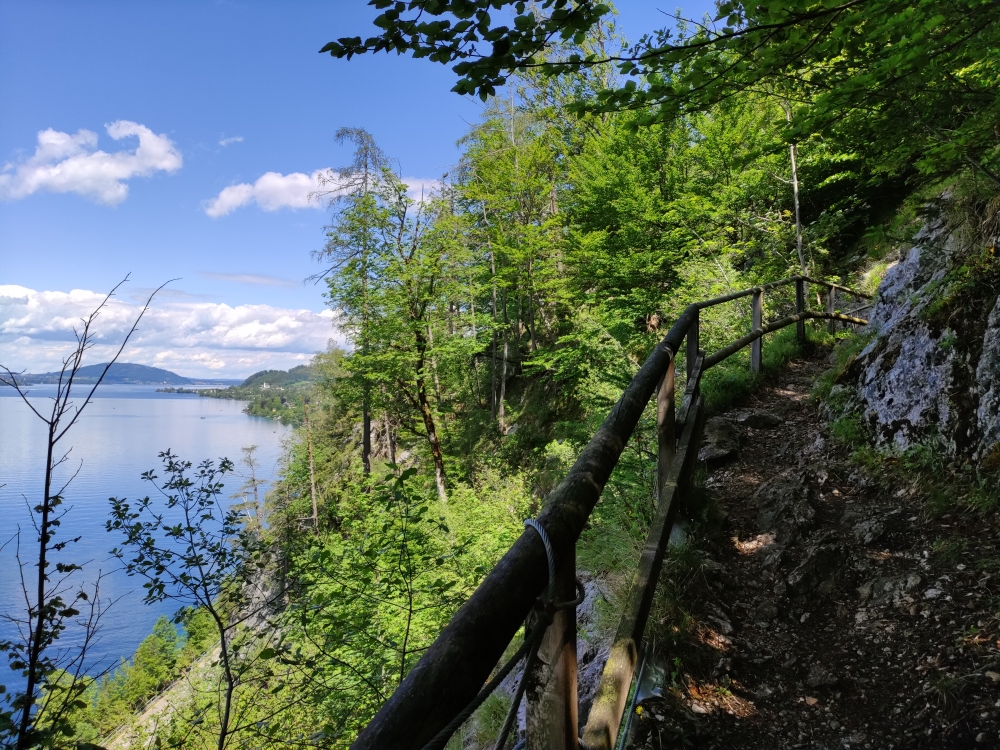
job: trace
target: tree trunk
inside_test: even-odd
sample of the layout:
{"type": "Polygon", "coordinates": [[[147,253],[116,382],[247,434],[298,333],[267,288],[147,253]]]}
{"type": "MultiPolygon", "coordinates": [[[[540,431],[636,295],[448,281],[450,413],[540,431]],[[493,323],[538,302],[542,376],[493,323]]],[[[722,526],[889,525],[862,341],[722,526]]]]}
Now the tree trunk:
{"type": "MultiPolygon", "coordinates": [[[[442,398],[438,370],[435,356],[431,352],[430,359],[431,367],[433,375],[435,397],[437,404],[437,410],[440,411],[442,398]]],[[[431,351],[433,351],[433,333],[429,324],[427,328],[428,343],[431,351]]]]}
{"type": "MultiPolygon", "coordinates": [[[[491,372],[491,383],[490,400],[491,420],[496,420],[498,413],[497,386],[498,347],[497,326],[497,291],[496,276],[495,255],[490,242],[490,261],[492,288],[492,318],[493,324],[491,354],[492,361],[491,372]]],[[[484,210],[484,221],[485,219],[485,208],[484,210]]]]}
{"type": "MultiPolygon", "coordinates": [[[[29,629],[29,644],[26,670],[27,684],[24,696],[26,701],[21,713],[17,738],[16,750],[26,750],[30,747],[32,710],[36,704],[36,690],[42,681],[39,666],[45,638],[45,619],[42,613],[46,605],[47,561],[48,546],[51,538],[50,516],[51,508],[51,487],[53,468],[53,450],[56,440],[56,424],[54,416],[48,427],[48,439],[41,520],[39,526],[39,543],[36,603],[37,618],[33,630],[29,629]]],[[[29,623],[32,615],[29,604],[29,623]]]]}
{"type": "Polygon", "coordinates": [[[505,411],[504,407],[509,351],[509,322],[507,314],[506,295],[505,291],[502,298],[503,322],[504,322],[503,345],[503,353],[499,389],[499,395],[497,413],[497,419],[502,433],[505,429],[505,411]]]}
{"type": "MultiPolygon", "coordinates": [[[[470,317],[472,338],[474,342],[478,342],[478,334],[475,315],[475,294],[471,275],[470,278],[470,317]]],[[[479,361],[478,357],[473,357],[473,372],[474,378],[476,403],[478,407],[482,408],[482,387],[480,379],[479,365],[479,361]]],[[[457,315],[461,315],[460,307],[457,315]]]]}
{"type": "Polygon", "coordinates": [[[370,400],[370,385],[366,379],[363,386],[363,425],[362,448],[362,460],[364,475],[369,476],[371,472],[371,423],[370,400]]]}
{"type": "Polygon", "coordinates": [[[307,444],[310,478],[310,485],[312,505],[312,517],[314,529],[318,530],[318,508],[316,491],[313,452],[311,440],[311,433],[307,409],[304,401],[303,406],[304,419],[307,436],[307,444]]]}
{"type": "Polygon", "coordinates": [[[534,314],[535,310],[533,303],[532,290],[533,292],[532,265],[531,259],[527,264],[527,274],[528,286],[526,294],[527,310],[527,322],[531,352],[535,352],[537,348],[535,332],[534,314]]]}
{"type": "Polygon", "coordinates": [[[797,173],[797,149],[795,144],[790,145],[790,153],[794,207],[796,236],[796,245],[798,258],[802,275],[806,275],[807,271],[803,250],[803,240],[800,214],[799,185],[797,173]]]}
{"type": "MultiPolygon", "coordinates": [[[[799,184],[797,170],[797,147],[794,143],[790,145],[790,156],[796,235],[796,245],[801,274],[806,276],[807,272],[803,249],[803,242],[801,220],[800,215],[799,184]]],[[[791,109],[790,104],[786,101],[784,107],[787,122],[791,124],[791,109]]]]}
{"type": "Polygon", "coordinates": [[[428,398],[424,370],[426,358],[427,343],[422,334],[417,333],[416,339],[418,356],[416,372],[416,386],[417,396],[434,464],[436,484],[439,498],[444,505],[448,502],[445,481],[445,475],[442,452],[431,407],[428,398]]]}
{"type": "Polygon", "coordinates": [[[396,463],[395,442],[392,430],[391,420],[387,412],[384,420],[385,424],[385,428],[387,448],[387,453],[391,464],[395,465],[396,463]]]}

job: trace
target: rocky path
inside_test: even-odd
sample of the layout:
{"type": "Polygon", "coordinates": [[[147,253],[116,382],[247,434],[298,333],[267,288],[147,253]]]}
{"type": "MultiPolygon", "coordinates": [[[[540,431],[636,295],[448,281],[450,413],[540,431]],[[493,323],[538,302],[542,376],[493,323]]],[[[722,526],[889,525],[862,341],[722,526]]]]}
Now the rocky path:
{"type": "Polygon", "coordinates": [[[710,460],[706,487],[725,517],[719,536],[710,541],[706,593],[694,604],[695,636],[678,650],[685,669],[662,699],[647,700],[636,723],[637,748],[683,747],[741,749],[826,748],[1000,748],[1000,523],[997,518],[929,514],[919,486],[890,486],[861,472],[827,435],[825,422],[808,398],[813,382],[826,365],[820,360],[795,363],[750,402],[712,422],[706,432],[710,460]],[[739,445],[736,455],[727,457],[727,441],[739,445]]]}

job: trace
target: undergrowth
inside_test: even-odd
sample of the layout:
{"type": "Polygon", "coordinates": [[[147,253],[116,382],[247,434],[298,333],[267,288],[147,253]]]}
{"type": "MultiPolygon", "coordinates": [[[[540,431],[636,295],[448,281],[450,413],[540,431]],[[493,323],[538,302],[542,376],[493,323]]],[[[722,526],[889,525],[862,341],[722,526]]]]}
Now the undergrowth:
{"type": "Polygon", "coordinates": [[[829,406],[836,411],[840,410],[842,403],[829,403],[832,390],[843,378],[860,353],[871,340],[874,334],[870,332],[862,333],[844,332],[833,350],[834,364],[816,379],[812,394],[815,401],[827,401],[829,406]]]}
{"type": "Polygon", "coordinates": [[[717,413],[727,410],[747,397],[767,382],[791,360],[801,356],[805,347],[831,345],[832,339],[823,326],[806,325],[807,342],[804,348],[797,340],[794,326],[789,326],[766,336],[763,345],[763,372],[758,375],[751,373],[749,365],[749,348],[743,349],[706,372],[701,379],[701,390],[707,413],[717,413]]]}

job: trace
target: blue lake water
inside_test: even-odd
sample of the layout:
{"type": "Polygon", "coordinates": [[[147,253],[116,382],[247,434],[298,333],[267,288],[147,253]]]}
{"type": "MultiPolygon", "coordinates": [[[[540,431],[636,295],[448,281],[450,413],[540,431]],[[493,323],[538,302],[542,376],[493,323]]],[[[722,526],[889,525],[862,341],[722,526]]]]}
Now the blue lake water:
{"type": "MultiPolygon", "coordinates": [[[[99,641],[90,651],[94,669],[130,656],[161,614],[172,615],[178,605],[169,601],[151,606],[142,604],[142,579],[127,577],[109,551],[121,542],[120,535],[105,530],[110,497],[142,498],[155,495],[155,488],[140,478],[144,471],[161,468],[157,454],[167,449],[196,465],[205,459],[227,457],[237,463],[245,446],[257,445],[258,477],[269,481],[275,474],[291,429],[275,422],[242,414],[244,402],[204,398],[195,395],[156,393],[156,386],[104,385],[63,442],[70,453],[56,478],[64,481],[79,470],[66,492],[63,510],[67,511],[57,538],[81,537],[79,542],[71,545],[56,559],[86,565],[74,580],[92,582],[102,572],[101,600],[115,601],[102,618],[99,641]]],[[[0,387],[0,545],[7,543],[0,551],[0,613],[22,613],[25,607],[13,536],[21,528],[21,557],[29,562],[24,571],[27,578],[35,572],[29,565],[37,543],[28,508],[40,502],[44,483],[46,427],[11,389],[0,387]]],[[[40,385],[30,388],[31,402],[44,413],[51,408],[54,386],[40,385]]],[[[0,683],[13,690],[22,683],[20,676],[12,674],[0,654],[0,683]]],[[[18,637],[14,624],[0,619],[0,641],[18,637]]],[[[243,479],[231,474],[226,481],[226,495],[236,493],[243,479]]],[[[77,641],[73,625],[59,642],[70,647],[77,641]]]]}

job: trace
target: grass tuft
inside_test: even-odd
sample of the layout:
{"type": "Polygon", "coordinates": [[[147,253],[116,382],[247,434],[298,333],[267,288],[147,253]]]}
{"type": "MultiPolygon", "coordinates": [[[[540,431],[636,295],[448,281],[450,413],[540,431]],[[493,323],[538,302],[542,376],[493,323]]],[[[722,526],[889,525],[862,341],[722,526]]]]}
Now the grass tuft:
{"type": "MultiPolygon", "coordinates": [[[[749,367],[749,347],[741,351],[707,371],[702,378],[701,391],[708,413],[717,413],[728,409],[750,395],[788,362],[802,355],[803,347],[796,339],[794,325],[765,336],[763,348],[763,373],[759,375],[752,374],[749,367]]],[[[812,345],[822,345],[821,334],[807,327],[807,342],[812,345]]]]}

